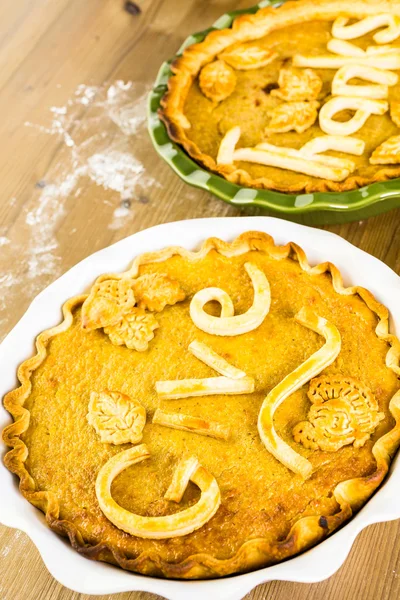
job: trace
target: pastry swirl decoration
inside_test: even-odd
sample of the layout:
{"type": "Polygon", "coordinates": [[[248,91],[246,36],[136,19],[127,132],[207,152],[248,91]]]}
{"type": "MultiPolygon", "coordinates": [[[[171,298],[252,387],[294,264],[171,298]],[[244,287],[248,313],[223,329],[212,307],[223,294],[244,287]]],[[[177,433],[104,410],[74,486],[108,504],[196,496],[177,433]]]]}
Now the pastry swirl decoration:
{"type": "Polygon", "coordinates": [[[114,455],[100,470],[96,480],[96,494],[101,510],[114,525],[125,532],[138,537],[150,539],[163,539],[184,536],[203,526],[206,522],[210,520],[220,506],[221,499],[219,487],[214,477],[195,460],[185,461],[183,467],[178,465],[178,475],[173,481],[173,488],[167,491],[167,498],[179,502],[189,481],[193,481],[201,490],[201,497],[196,504],[180,512],[170,515],[158,517],[148,517],[135,514],[123,508],[115,502],[111,494],[111,485],[116,476],[129,467],[151,457],[145,443],[114,455]]]}
{"type": "Polygon", "coordinates": [[[271,299],[270,288],[266,275],[254,264],[249,262],[243,265],[251,280],[254,291],[254,297],[252,306],[245,313],[238,315],[233,315],[233,304],[226,292],[217,288],[206,288],[196,293],[193,298],[190,305],[190,315],[193,321],[198,328],[210,334],[224,336],[234,336],[243,334],[257,328],[263,321],[269,311],[271,299]],[[224,300],[221,304],[222,310],[220,317],[216,317],[205,312],[204,305],[210,301],[215,300],[220,301],[220,299],[224,300]]]}
{"type": "Polygon", "coordinates": [[[335,325],[320,317],[310,310],[303,308],[295,317],[297,322],[323,336],[326,340],[324,346],[288,375],[269,393],[262,404],[258,419],[258,428],[261,439],[269,452],[289,469],[306,479],[312,474],[312,466],[310,462],[299,454],[278,436],[274,428],[273,419],[274,413],[283,401],[333,362],[339,354],[341,347],[341,339],[340,334],[335,325]]]}
{"type": "MultiPolygon", "coordinates": [[[[51,491],[38,490],[25,462],[29,453],[21,435],[28,430],[30,414],[24,405],[31,392],[31,375],[45,360],[50,340],[69,328],[73,323],[75,309],[83,303],[87,295],[70,298],[63,306],[64,320],[58,325],[41,333],[36,339],[36,354],[20,365],[18,375],[21,385],[6,396],[4,400],[5,408],[12,414],[14,422],[5,428],[2,434],[4,441],[10,448],[4,459],[7,468],[19,477],[21,493],[45,513],[46,522],[54,531],[68,538],[73,548],[86,557],[94,559],[107,559],[126,569],[157,576],[178,577],[187,579],[228,575],[238,570],[244,559],[255,568],[265,565],[264,554],[276,555],[280,561],[306,549],[324,538],[346,522],[380,484],[388,472],[390,458],[400,445],[400,391],[392,398],[389,408],[395,420],[395,425],[387,434],[377,440],[372,450],[377,462],[376,470],[368,476],[345,481],[336,486],[334,495],[340,507],[338,512],[322,521],[319,516],[299,518],[283,541],[274,543],[267,539],[248,540],[234,554],[226,559],[219,559],[205,553],[192,555],[178,563],[170,563],[147,551],[135,558],[128,556],[110,544],[104,543],[94,544],[84,538],[75,523],[59,518],[60,506],[58,499],[51,491]]],[[[386,358],[386,366],[400,376],[400,342],[389,330],[389,311],[376,300],[369,291],[359,286],[345,287],[340,272],[332,263],[326,262],[311,267],[303,250],[295,242],[278,247],[268,234],[248,231],[229,243],[213,237],[205,241],[199,251],[193,252],[181,247],[174,246],[158,251],[144,253],[136,258],[127,272],[100,275],[96,283],[112,278],[137,277],[143,265],[164,261],[173,256],[180,256],[195,264],[213,250],[226,257],[239,256],[251,250],[262,250],[275,260],[290,258],[297,260],[302,270],[312,275],[327,274],[331,279],[333,288],[339,295],[358,295],[377,318],[376,334],[378,338],[387,342],[389,346],[386,358]]]]}

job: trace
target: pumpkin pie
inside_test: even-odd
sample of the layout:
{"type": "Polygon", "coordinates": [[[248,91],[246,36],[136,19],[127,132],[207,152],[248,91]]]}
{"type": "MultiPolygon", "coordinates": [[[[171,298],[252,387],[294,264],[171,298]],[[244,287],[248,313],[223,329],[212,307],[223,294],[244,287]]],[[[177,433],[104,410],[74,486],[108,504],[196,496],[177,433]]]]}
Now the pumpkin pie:
{"type": "Polygon", "coordinates": [[[244,572],[280,562],[315,545],[346,523],[381,485],[400,442],[400,342],[389,331],[387,310],[365,288],[344,286],[339,270],[329,262],[310,267],[303,249],[293,243],[278,247],[265,233],[247,232],[230,243],[211,237],[195,253],[176,246],[138,256],[126,272],[101,275],[85,294],[65,301],[62,322],[37,336],[36,354],[20,365],[18,372],[20,386],[6,395],[3,403],[15,421],[3,431],[3,440],[10,448],[4,459],[7,468],[19,477],[22,495],[45,514],[46,523],[54,532],[68,538],[74,549],[84,556],[147,575],[189,579],[210,578],[244,572]]]}
{"type": "Polygon", "coordinates": [[[190,45],[172,64],[168,90],[161,103],[160,116],[167,128],[170,138],[182,146],[188,154],[202,166],[236,184],[290,193],[335,191],[347,191],[400,176],[400,150],[396,142],[400,134],[398,112],[400,100],[400,3],[396,0],[299,0],[259,9],[256,13],[237,16],[230,28],[212,30],[201,43],[190,45]],[[317,155],[303,152],[308,144],[319,139],[323,139],[327,149],[317,155]],[[360,152],[354,153],[348,149],[345,139],[359,144],[360,152]],[[341,137],[342,143],[329,148],[331,139],[341,137]]]}

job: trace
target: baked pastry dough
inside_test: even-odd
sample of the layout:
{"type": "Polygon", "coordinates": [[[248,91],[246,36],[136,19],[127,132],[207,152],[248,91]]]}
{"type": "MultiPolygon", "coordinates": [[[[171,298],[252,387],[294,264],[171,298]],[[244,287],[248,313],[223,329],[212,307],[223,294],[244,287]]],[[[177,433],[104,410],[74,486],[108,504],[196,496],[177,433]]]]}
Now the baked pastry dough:
{"type": "Polygon", "coordinates": [[[346,40],[358,38],[377,29],[382,29],[373,36],[374,41],[378,44],[387,44],[397,39],[400,35],[400,18],[390,13],[383,13],[367,17],[349,25],[349,18],[340,16],[334,21],[332,28],[332,35],[336,38],[346,40]]]}
{"type": "Polygon", "coordinates": [[[161,409],[157,409],[154,414],[152,423],[159,425],[211,437],[218,439],[228,440],[230,434],[230,427],[214,420],[204,419],[181,413],[168,412],[161,409]]]}
{"type": "Polygon", "coordinates": [[[381,115],[388,111],[389,106],[387,102],[383,100],[370,100],[365,98],[341,96],[337,96],[330,99],[321,109],[319,115],[319,123],[322,131],[330,135],[340,135],[344,136],[353,134],[360,130],[367,120],[372,114],[381,115]],[[352,110],[356,111],[353,117],[345,122],[336,121],[332,118],[343,110],[352,110]]]}
{"type": "Polygon", "coordinates": [[[122,393],[113,391],[103,391],[99,393],[91,392],[87,417],[88,423],[94,427],[102,442],[116,445],[130,443],[136,444],[142,440],[142,434],[146,421],[146,409],[137,401],[122,393]]]}
{"type": "Polygon", "coordinates": [[[266,143],[260,143],[254,148],[242,148],[234,151],[233,156],[234,160],[240,160],[259,163],[297,171],[319,177],[328,177],[333,180],[342,180],[355,168],[355,164],[351,160],[333,157],[320,154],[328,150],[333,150],[358,155],[362,154],[365,145],[363,141],[355,138],[347,138],[343,136],[321,136],[308,142],[299,150],[277,146],[266,143]]]}
{"type": "Polygon", "coordinates": [[[128,314],[134,306],[136,301],[133,290],[133,281],[129,278],[124,278],[117,280],[105,279],[93,287],[89,296],[82,307],[82,328],[89,330],[99,328],[118,323],[123,315],[128,314]]]}
{"type": "Polygon", "coordinates": [[[246,373],[232,365],[205,344],[196,340],[191,342],[188,348],[191,353],[200,360],[215,370],[222,375],[232,379],[240,379],[246,377],[246,373]]]}
{"type": "Polygon", "coordinates": [[[305,447],[315,450],[319,449],[326,451],[335,452],[345,445],[352,444],[357,448],[363,446],[379,424],[384,418],[384,413],[379,411],[378,404],[369,388],[353,378],[337,376],[323,376],[312,380],[307,394],[312,404],[307,417],[308,421],[298,423],[293,430],[294,439],[305,447]]]}
{"type": "Polygon", "coordinates": [[[189,351],[200,360],[224,376],[218,377],[198,379],[186,379],[156,382],[156,390],[160,399],[169,400],[174,400],[182,398],[219,394],[241,394],[252,393],[254,390],[254,380],[246,375],[244,372],[231,365],[222,357],[209,348],[206,344],[194,340],[189,346],[189,351]]]}
{"type": "MultiPolygon", "coordinates": [[[[355,61],[353,56],[342,56],[334,54],[318,55],[313,55],[307,56],[298,54],[293,57],[293,65],[296,67],[303,67],[323,69],[337,69],[343,66],[349,65],[353,65],[355,61]]],[[[357,59],[357,64],[361,66],[369,66],[374,68],[390,70],[396,70],[400,69],[400,54],[389,52],[386,54],[380,54],[366,55],[357,59]]]]}
{"type": "Polygon", "coordinates": [[[162,312],[167,305],[173,305],[184,300],[186,295],[179,282],[170,278],[166,274],[160,273],[155,273],[151,274],[145,274],[133,280],[133,287],[137,306],[142,309],[155,312],[162,312]]]}
{"type": "MultiPolygon", "coordinates": [[[[362,58],[373,57],[379,55],[400,54],[400,47],[391,45],[369,46],[364,50],[359,46],[347,41],[333,38],[328,41],[327,48],[331,52],[343,56],[358,58],[362,58]]],[[[358,63],[358,61],[354,61],[354,65],[358,63]]]]}
{"type": "MultiPolygon", "coordinates": [[[[173,483],[174,489],[177,487],[181,488],[191,480],[201,489],[201,495],[199,501],[193,506],[175,514],[159,517],[148,517],[134,514],[118,505],[111,495],[111,485],[115,477],[125,469],[150,457],[150,453],[146,445],[142,444],[124,451],[112,457],[101,469],[96,480],[96,494],[101,510],[114,525],[125,532],[138,537],[152,539],[161,539],[177,537],[186,535],[203,526],[218,510],[221,500],[219,488],[215,478],[210,474],[196,461],[185,462],[183,467],[178,465],[179,475],[173,483]]],[[[169,490],[168,498],[173,496],[173,491],[169,490]]]]}
{"type": "Polygon", "coordinates": [[[204,95],[209,99],[215,102],[219,102],[229,97],[236,87],[236,76],[234,70],[222,60],[217,60],[205,66],[200,73],[199,78],[199,85],[204,95]]]}
{"type": "Polygon", "coordinates": [[[232,67],[239,70],[248,70],[260,68],[267,65],[277,58],[277,53],[266,48],[263,48],[257,45],[237,44],[219,54],[219,58],[226,62],[232,67]]]}
{"type": "Polygon", "coordinates": [[[236,146],[240,138],[241,132],[240,126],[235,126],[229,130],[224,136],[220,144],[217,157],[217,165],[227,165],[232,164],[234,159],[233,154],[236,146]]]}
{"type": "Polygon", "coordinates": [[[370,99],[387,99],[389,94],[389,86],[396,85],[399,76],[395,73],[365,66],[355,65],[348,65],[339,69],[335,75],[332,84],[332,95],[339,96],[364,97],[370,99]],[[349,85],[348,81],[355,78],[373,82],[376,85],[349,85]]]}
{"type": "Polygon", "coordinates": [[[395,101],[391,101],[393,102],[390,102],[390,116],[395,125],[400,128],[400,102],[395,101]]]}
{"type": "Polygon", "coordinates": [[[278,80],[279,88],[271,90],[271,95],[279,98],[287,102],[291,102],[312,101],[317,99],[322,89],[322,81],[318,74],[311,69],[304,69],[282,68],[279,73],[279,78],[278,80]]]}
{"type": "Polygon", "coordinates": [[[227,293],[218,288],[208,288],[201,290],[195,294],[190,304],[190,315],[193,321],[198,328],[206,332],[214,335],[229,336],[234,336],[246,333],[258,327],[262,323],[269,311],[271,299],[270,288],[268,281],[264,273],[255,265],[251,263],[246,263],[244,267],[252,282],[254,291],[254,296],[253,303],[247,312],[240,315],[234,315],[234,309],[232,301],[227,293]],[[213,300],[215,300],[221,304],[221,317],[212,316],[204,311],[204,305],[213,300]]]}
{"type": "Polygon", "coordinates": [[[159,324],[152,313],[148,313],[142,309],[138,308],[133,308],[129,314],[122,316],[118,323],[104,327],[104,331],[109,337],[112,344],[117,345],[124,345],[128,348],[141,352],[146,351],[148,347],[148,343],[154,338],[154,330],[158,328],[159,324]]]}
{"type": "Polygon", "coordinates": [[[318,374],[335,360],[341,350],[341,336],[335,325],[318,316],[309,309],[303,309],[294,317],[298,322],[325,337],[326,342],[323,347],[310,357],[301,365],[281,381],[268,395],[263,402],[258,419],[258,430],[261,438],[268,451],[292,471],[299,474],[305,479],[311,476],[312,466],[310,462],[295,451],[285,442],[280,438],[274,428],[273,419],[275,411],[286,398],[318,374]]]}
{"type": "Polygon", "coordinates": [[[316,121],[318,114],[319,103],[315,101],[309,102],[290,102],[282,104],[269,111],[268,115],[271,119],[265,131],[267,134],[272,133],[281,133],[288,132],[292,130],[301,133],[310,128],[316,121]]]}
{"type": "Polygon", "coordinates": [[[397,136],[393,136],[384,142],[379,146],[375,149],[370,158],[370,164],[400,164],[400,135],[397,136]]]}

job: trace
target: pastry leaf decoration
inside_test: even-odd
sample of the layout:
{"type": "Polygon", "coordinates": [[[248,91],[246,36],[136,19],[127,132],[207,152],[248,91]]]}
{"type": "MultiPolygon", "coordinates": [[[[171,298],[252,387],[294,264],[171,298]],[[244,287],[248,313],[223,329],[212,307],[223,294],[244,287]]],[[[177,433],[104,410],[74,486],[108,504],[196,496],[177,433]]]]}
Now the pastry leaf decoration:
{"type": "Polygon", "coordinates": [[[131,312],[125,315],[115,324],[104,328],[104,332],[108,335],[113,345],[124,345],[128,348],[136,350],[141,352],[147,350],[148,346],[148,342],[154,338],[154,331],[159,325],[153,314],[147,312],[143,309],[137,308],[133,308],[131,312]]]}
{"type": "Polygon", "coordinates": [[[379,423],[384,417],[384,413],[379,412],[379,407],[370,389],[355,379],[348,377],[323,376],[312,380],[307,394],[312,404],[307,417],[308,421],[298,423],[293,430],[294,439],[305,447],[315,450],[319,449],[325,451],[334,452],[346,445],[352,444],[357,448],[363,446],[369,438],[379,423]]]}
{"type": "Polygon", "coordinates": [[[282,104],[269,111],[268,115],[271,119],[266,130],[266,134],[273,133],[280,133],[287,132],[294,130],[298,133],[304,132],[314,124],[317,119],[319,104],[316,100],[309,102],[291,102],[282,104]]]}
{"type": "Polygon", "coordinates": [[[124,345],[131,349],[144,352],[148,347],[148,343],[154,336],[153,332],[159,325],[152,312],[160,312],[168,305],[172,305],[185,299],[186,295],[178,282],[171,279],[165,274],[155,273],[151,274],[145,274],[135,279],[124,277],[120,279],[108,279],[94,285],[88,297],[82,305],[82,327],[87,330],[102,328],[114,345],[124,345]]]}
{"type": "Polygon", "coordinates": [[[235,69],[242,70],[256,69],[267,65],[273,61],[278,55],[277,53],[269,49],[254,45],[238,44],[222,52],[218,57],[235,69]]]}
{"type": "Polygon", "coordinates": [[[392,136],[375,149],[371,156],[370,161],[371,164],[400,164],[400,136],[392,136]]]}
{"type": "Polygon", "coordinates": [[[202,92],[208,99],[215,102],[219,102],[229,97],[235,89],[237,79],[234,70],[222,60],[218,60],[206,65],[201,71],[199,77],[199,85],[202,92]]]}
{"type": "Polygon", "coordinates": [[[110,391],[103,391],[99,393],[92,392],[90,398],[87,419],[90,425],[92,425],[103,443],[108,443],[117,445],[121,444],[130,443],[136,444],[142,440],[142,433],[146,420],[146,412],[143,406],[137,401],[120,392],[110,391]]]}
{"type": "Polygon", "coordinates": [[[322,79],[311,69],[302,69],[304,70],[289,68],[281,68],[278,81],[280,87],[271,91],[271,96],[276,96],[287,102],[295,102],[316,100],[321,92],[322,86],[322,79]]]}
{"type": "Polygon", "coordinates": [[[94,285],[90,294],[83,304],[82,309],[82,325],[84,329],[91,330],[111,325],[118,322],[123,314],[129,313],[135,304],[135,298],[132,285],[132,279],[124,278],[119,280],[106,280],[94,285]]]}
{"type": "Polygon", "coordinates": [[[134,289],[137,305],[141,308],[154,312],[160,312],[164,309],[166,305],[173,305],[185,299],[186,295],[178,281],[172,280],[166,274],[153,273],[151,274],[145,274],[134,280],[134,289]]]}

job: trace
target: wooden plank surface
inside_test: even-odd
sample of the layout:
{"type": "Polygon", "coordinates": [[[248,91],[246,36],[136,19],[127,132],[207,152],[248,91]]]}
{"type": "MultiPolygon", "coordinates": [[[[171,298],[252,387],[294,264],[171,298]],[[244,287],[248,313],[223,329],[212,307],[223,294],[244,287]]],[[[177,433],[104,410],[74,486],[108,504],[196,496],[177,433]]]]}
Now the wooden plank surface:
{"type": "MultiPolygon", "coordinates": [[[[124,0],[3,0],[0,4],[0,174],[0,339],[12,328],[37,293],[66,270],[89,254],[125,236],[155,224],[182,219],[210,216],[234,216],[263,213],[258,210],[247,211],[231,207],[203,192],[187,187],[156,155],[147,136],[144,120],[145,97],[162,61],[173,54],[187,34],[206,27],[225,11],[251,5],[252,1],[216,0],[141,0],[141,15],[132,16],[123,9],[124,0]]],[[[274,582],[261,586],[249,595],[250,599],[337,600],[386,600],[400,597],[400,527],[398,522],[370,526],[359,536],[344,566],[327,581],[312,585],[274,582]]],[[[49,575],[36,549],[25,534],[0,526],[0,600],[75,600],[88,598],[65,589],[49,575]]],[[[400,274],[400,214],[398,210],[369,220],[327,228],[381,259],[400,274]]],[[[142,593],[127,593],[113,596],[116,600],[155,600],[155,596],[142,593]]]]}

